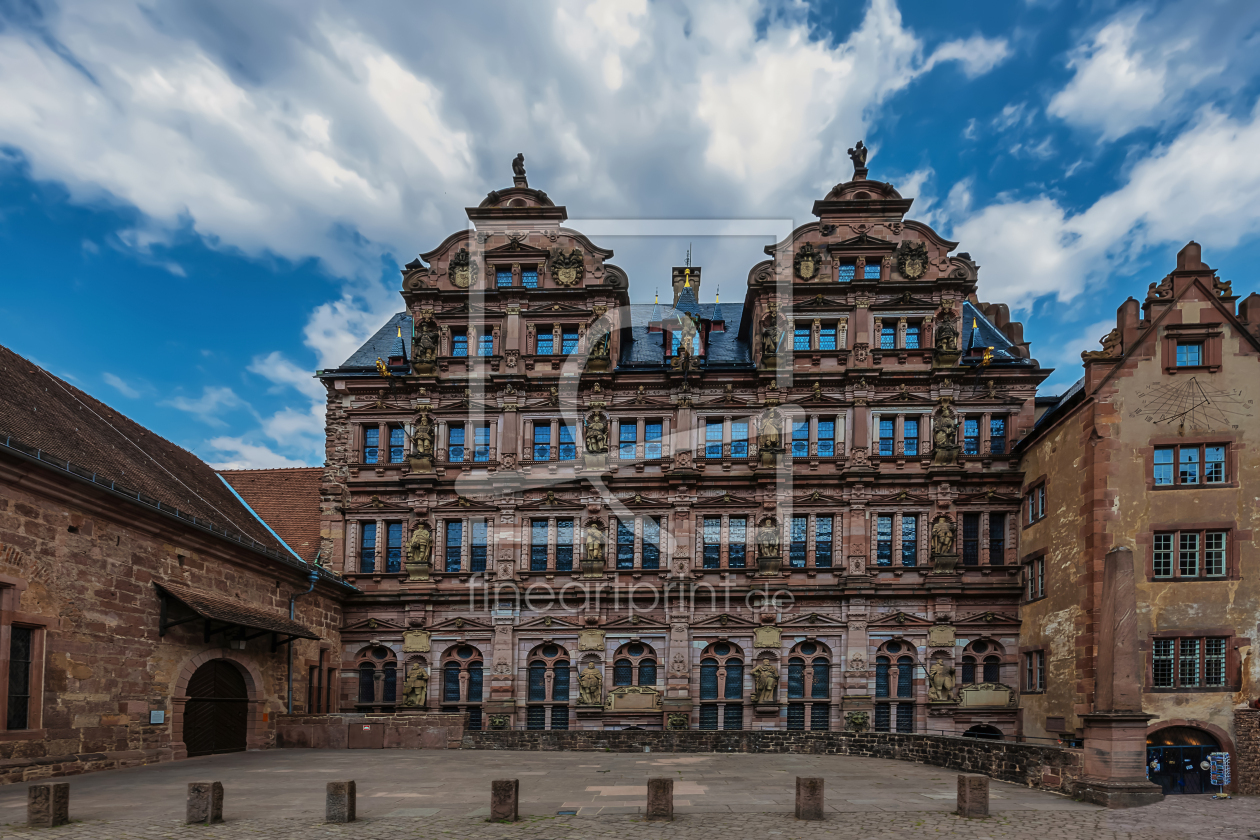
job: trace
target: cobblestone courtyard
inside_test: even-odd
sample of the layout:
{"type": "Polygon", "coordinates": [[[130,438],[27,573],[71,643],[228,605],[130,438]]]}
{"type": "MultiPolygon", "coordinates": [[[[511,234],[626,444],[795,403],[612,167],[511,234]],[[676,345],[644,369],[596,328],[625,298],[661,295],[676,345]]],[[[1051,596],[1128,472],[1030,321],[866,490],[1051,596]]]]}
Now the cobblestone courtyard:
{"type": "Polygon", "coordinates": [[[970,822],[953,816],[956,774],[939,768],[903,762],[839,756],[281,750],[220,756],[70,778],[72,825],[50,830],[24,828],[26,784],[0,788],[0,839],[9,837],[130,838],[204,837],[228,840],[239,838],[514,838],[548,840],[553,838],[734,839],[961,837],[1037,840],[1088,838],[1244,838],[1260,833],[1260,798],[1213,801],[1207,796],[1175,797],[1143,810],[1111,812],[1055,795],[992,781],[990,820],[970,822]],[[202,780],[224,782],[226,824],[210,828],[182,825],[186,784],[202,780]],[[349,778],[357,781],[360,822],[345,827],[322,824],[325,782],[349,778]],[[792,816],[795,776],[823,776],[829,815],[823,823],[800,823],[792,816]],[[486,823],[491,779],[520,778],[522,823],[508,826],[486,823]],[[645,823],[641,818],[648,776],[674,777],[677,820],[671,824],[645,823]]]}

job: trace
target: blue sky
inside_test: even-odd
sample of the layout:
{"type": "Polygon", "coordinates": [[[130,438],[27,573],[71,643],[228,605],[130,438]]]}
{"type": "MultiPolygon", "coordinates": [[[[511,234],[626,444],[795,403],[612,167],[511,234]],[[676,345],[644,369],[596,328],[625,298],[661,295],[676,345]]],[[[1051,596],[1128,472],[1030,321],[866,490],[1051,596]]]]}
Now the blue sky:
{"type": "MultiPolygon", "coordinates": [[[[852,172],[845,150],[861,137],[871,149],[871,175],[917,199],[910,215],[933,225],[981,263],[980,297],[1012,304],[1056,392],[1076,379],[1080,351],[1096,346],[1122,300],[1162,277],[1187,239],[1203,243],[1205,259],[1244,294],[1257,289],[1249,269],[1260,255],[1260,4],[1252,2],[878,1],[823,4],[746,0],[519,3],[151,2],[0,0],[0,341],[215,464],[242,468],[322,463],[322,389],[310,377],[315,368],[338,364],[400,305],[397,268],[466,223],[462,209],[509,182],[511,156],[524,151],[531,181],[580,219],[810,219],[810,203],[852,172]]],[[[691,242],[707,288],[736,300],[766,238],[609,236],[636,300],[650,300],[691,242]]]]}

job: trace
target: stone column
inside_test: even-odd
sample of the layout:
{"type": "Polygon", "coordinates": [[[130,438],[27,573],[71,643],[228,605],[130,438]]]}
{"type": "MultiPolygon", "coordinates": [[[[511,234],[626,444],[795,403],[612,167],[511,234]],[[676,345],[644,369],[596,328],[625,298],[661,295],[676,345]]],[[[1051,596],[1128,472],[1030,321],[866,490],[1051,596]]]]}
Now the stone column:
{"type": "Polygon", "coordinates": [[[1164,799],[1161,789],[1145,779],[1146,723],[1155,716],[1143,713],[1141,685],[1143,670],[1138,644],[1134,558],[1132,549],[1117,547],[1108,552],[1104,560],[1102,589],[1097,611],[1096,625],[1098,629],[1094,713],[1081,716],[1085,725],[1084,752],[1084,775],[1075,785],[1074,794],[1088,801],[1111,808],[1124,808],[1150,804],[1164,799]]]}

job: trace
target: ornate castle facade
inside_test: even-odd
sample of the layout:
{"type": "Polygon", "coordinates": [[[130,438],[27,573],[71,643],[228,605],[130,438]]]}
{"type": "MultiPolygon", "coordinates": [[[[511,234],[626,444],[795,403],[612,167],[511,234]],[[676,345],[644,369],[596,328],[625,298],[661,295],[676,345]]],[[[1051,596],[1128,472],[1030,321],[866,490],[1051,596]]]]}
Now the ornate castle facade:
{"type": "Polygon", "coordinates": [[[1034,391],[1045,377],[1004,307],[977,301],[977,264],[926,225],[905,218],[912,204],[889,184],[869,180],[859,144],[853,177],[813,204],[814,215],[750,268],[742,303],[703,303],[700,267],[674,268],[672,304],[632,305],[627,274],[611,262],[614,252],[565,227],[566,209],[529,185],[518,157],[513,187],[493,192],[467,213],[470,224],[403,269],[402,310],[342,366],[319,374],[327,389],[327,464],[321,489],[322,560],[364,593],[345,603],[340,709],[468,712],[470,728],[829,729],[866,725],[881,731],[1016,733],[1020,585],[1016,538],[1023,477],[1010,449],[1034,424],[1034,391]]]}

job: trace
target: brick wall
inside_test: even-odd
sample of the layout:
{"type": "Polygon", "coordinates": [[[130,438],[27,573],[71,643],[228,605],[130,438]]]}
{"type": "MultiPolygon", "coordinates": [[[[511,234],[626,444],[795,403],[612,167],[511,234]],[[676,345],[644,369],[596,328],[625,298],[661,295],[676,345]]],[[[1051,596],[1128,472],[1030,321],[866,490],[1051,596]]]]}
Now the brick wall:
{"type": "Polygon", "coordinates": [[[440,714],[353,714],[280,716],[276,723],[276,746],[283,748],[344,749],[351,746],[352,729],[356,727],[377,726],[382,728],[380,749],[460,749],[466,721],[466,715],[440,714]]]}
{"type": "Polygon", "coordinates": [[[957,737],[882,733],[753,731],[481,731],[464,733],[463,749],[547,751],[551,750],[640,752],[649,745],[653,752],[682,753],[795,753],[817,755],[854,755],[919,762],[1048,790],[1067,790],[1067,783],[1080,775],[1082,763],[1080,751],[1054,747],[957,737]]]}
{"type": "Polygon", "coordinates": [[[1260,710],[1250,708],[1234,709],[1235,747],[1233,759],[1232,776],[1234,784],[1233,790],[1239,794],[1252,795],[1260,795],[1260,710]]]}

